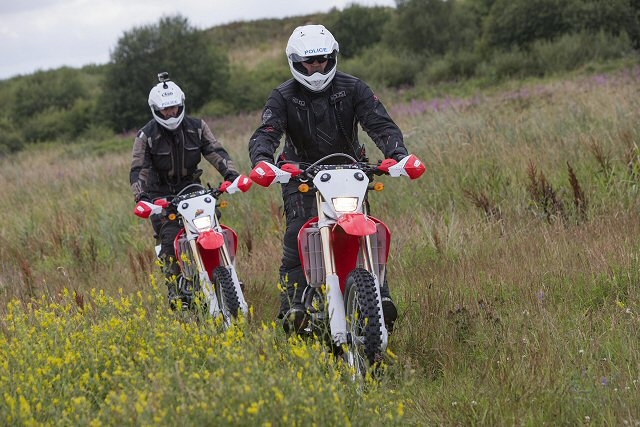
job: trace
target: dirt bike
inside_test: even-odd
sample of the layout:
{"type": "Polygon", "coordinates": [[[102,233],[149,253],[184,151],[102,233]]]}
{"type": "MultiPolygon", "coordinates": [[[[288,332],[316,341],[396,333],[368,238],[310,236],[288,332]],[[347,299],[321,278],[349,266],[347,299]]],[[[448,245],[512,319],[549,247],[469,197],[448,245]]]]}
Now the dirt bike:
{"type": "Polygon", "coordinates": [[[183,228],[175,238],[174,245],[176,256],[181,272],[178,285],[181,295],[195,298],[199,291],[203,294],[203,302],[209,314],[215,317],[222,315],[225,326],[229,326],[238,313],[248,314],[248,308],[243,292],[242,285],[238,277],[235,266],[238,238],[234,230],[220,223],[215,209],[219,206],[218,200],[223,193],[233,194],[239,191],[246,192],[253,183],[245,176],[241,175],[232,182],[226,181],[217,188],[205,187],[199,184],[191,184],[171,198],[156,199],[153,203],[139,201],[134,210],[135,215],[145,219],[153,215],[161,215],[172,221],[179,221],[183,228]]]}
{"type": "Polygon", "coordinates": [[[381,358],[387,347],[388,335],[383,316],[380,287],[384,283],[391,236],[389,229],[382,221],[368,214],[367,193],[372,190],[382,190],[382,182],[373,183],[375,175],[406,176],[414,180],[424,173],[426,166],[414,155],[410,155],[397,162],[391,158],[374,165],[361,162],[346,154],[331,154],[312,164],[278,163],[279,167],[263,161],[258,163],[250,174],[250,179],[266,188],[275,182],[285,184],[294,178],[300,182],[298,190],[302,192],[315,192],[318,216],[308,220],[298,233],[298,244],[302,267],[308,284],[303,296],[306,311],[310,317],[306,332],[326,337],[336,353],[341,355],[347,363],[363,376],[381,358]],[[324,164],[337,157],[343,164],[324,164]]]}

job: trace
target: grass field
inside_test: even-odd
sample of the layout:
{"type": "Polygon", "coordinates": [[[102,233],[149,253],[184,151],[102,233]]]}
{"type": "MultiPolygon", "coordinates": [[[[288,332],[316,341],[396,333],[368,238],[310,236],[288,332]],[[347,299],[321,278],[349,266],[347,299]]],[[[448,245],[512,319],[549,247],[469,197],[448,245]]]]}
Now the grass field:
{"type": "MultiPolygon", "coordinates": [[[[0,416],[9,425],[362,425],[640,425],[640,301],[638,260],[640,255],[640,138],[639,69],[514,85],[488,94],[401,103],[395,95],[387,107],[404,132],[407,146],[427,164],[427,171],[419,181],[384,178],[386,191],[371,196],[372,211],[390,226],[393,238],[390,259],[390,284],[401,315],[390,345],[389,363],[381,381],[352,381],[347,369],[329,356],[318,343],[286,338],[273,321],[278,305],[276,282],[283,227],[279,189],[254,186],[249,193],[229,196],[222,220],[237,231],[241,240],[238,269],[254,314],[252,320],[225,331],[213,321],[168,311],[155,262],[150,225],[134,216],[128,178],[132,137],[70,145],[41,145],[0,160],[0,185],[4,210],[0,239],[0,416]]],[[[258,113],[209,123],[245,173],[250,172],[246,144],[260,117],[258,113]]],[[[204,176],[214,185],[221,179],[207,164],[204,176]]],[[[380,158],[368,140],[370,159],[380,158]]]]}

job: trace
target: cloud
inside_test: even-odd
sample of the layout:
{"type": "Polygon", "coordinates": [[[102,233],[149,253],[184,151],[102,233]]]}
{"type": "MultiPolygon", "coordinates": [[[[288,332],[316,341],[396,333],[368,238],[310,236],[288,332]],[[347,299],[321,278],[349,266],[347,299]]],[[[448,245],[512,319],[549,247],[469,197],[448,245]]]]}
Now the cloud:
{"type": "MultiPolygon", "coordinates": [[[[186,0],[176,1],[154,0],[13,0],[0,3],[0,35],[3,41],[0,45],[0,80],[19,74],[29,74],[39,70],[46,70],[63,66],[79,67],[91,64],[104,64],[108,62],[110,53],[124,33],[136,27],[155,24],[163,16],[173,16],[179,14],[188,18],[191,25],[203,29],[236,21],[247,21],[265,18],[282,18],[329,11],[333,7],[342,9],[355,1],[349,0],[330,0],[320,3],[303,1],[279,0],[186,0]]],[[[360,0],[355,3],[370,6],[379,5],[394,6],[394,0],[360,0]]]]}

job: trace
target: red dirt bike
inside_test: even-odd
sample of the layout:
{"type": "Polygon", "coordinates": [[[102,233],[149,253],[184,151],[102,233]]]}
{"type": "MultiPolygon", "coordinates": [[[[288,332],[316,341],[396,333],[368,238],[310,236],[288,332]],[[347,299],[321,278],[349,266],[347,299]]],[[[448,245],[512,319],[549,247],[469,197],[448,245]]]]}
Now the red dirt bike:
{"type": "Polygon", "coordinates": [[[191,184],[170,199],[158,199],[152,203],[141,201],[136,205],[134,213],[141,218],[148,218],[152,215],[163,215],[169,220],[179,221],[183,228],[175,238],[174,244],[177,261],[180,267],[182,276],[178,285],[182,294],[195,295],[198,291],[202,292],[209,314],[216,317],[222,314],[225,326],[230,326],[231,322],[239,313],[248,314],[248,307],[243,294],[243,290],[236,271],[235,263],[238,239],[234,230],[220,223],[216,211],[218,200],[223,193],[247,192],[252,183],[246,176],[240,175],[233,183],[226,181],[218,188],[205,187],[199,184],[191,184]]]}
{"type": "Polygon", "coordinates": [[[288,183],[291,178],[300,181],[299,192],[315,192],[318,216],[306,221],[297,236],[302,267],[309,286],[302,297],[306,310],[311,316],[306,332],[329,338],[332,349],[360,374],[364,375],[373,364],[380,360],[387,347],[388,335],[383,319],[380,285],[384,283],[391,236],[388,227],[378,219],[368,215],[366,198],[369,191],[382,189],[380,183],[373,184],[374,175],[405,176],[415,180],[425,172],[425,165],[413,154],[398,161],[387,159],[375,165],[361,162],[346,154],[332,154],[310,164],[279,163],[280,167],[264,162],[257,163],[249,177],[259,185],[267,187],[274,183],[288,183]],[[350,164],[325,164],[337,157],[340,163],[350,162],[350,164]]]}

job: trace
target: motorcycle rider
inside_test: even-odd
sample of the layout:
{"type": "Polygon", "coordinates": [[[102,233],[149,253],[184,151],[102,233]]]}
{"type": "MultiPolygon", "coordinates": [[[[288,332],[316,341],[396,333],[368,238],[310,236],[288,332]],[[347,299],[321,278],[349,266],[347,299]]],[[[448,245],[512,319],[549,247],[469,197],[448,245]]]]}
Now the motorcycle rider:
{"type": "MultiPolygon", "coordinates": [[[[285,52],[293,78],[288,80],[272,91],[266,102],[262,115],[262,123],[250,138],[249,153],[253,167],[262,160],[274,164],[274,154],[280,144],[281,136],[285,135],[284,146],[277,160],[314,162],[329,154],[339,152],[346,153],[361,161],[366,161],[365,147],[358,141],[358,122],[387,158],[399,160],[408,154],[404,145],[401,131],[389,115],[380,100],[362,80],[337,70],[339,46],[332,34],[322,25],[305,25],[296,28],[289,39],[285,52]]],[[[308,219],[317,215],[314,193],[302,193],[297,190],[298,183],[292,181],[281,188],[286,219],[286,228],[283,239],[283,257],[279,272],[281,285],[286,288],[286,292],[281,292],[281,302],[278,318],[282,318],[285,331],[300,331],[305,328],[308,320],[301,300],[306,283],[299,256],[297,238],[299,230],[308,219]]],[[[397,310],[390,296],[388,284],[384,283],[381,287],[383,311],[387,328],[391,332],[397,316],[397,310]]]]}
{"type": "MultiPolygon", "coordinates": [[[[190,184],[199,183],[202,170],[197,168],[202,156],[216,168],[226,181],[233,181],[240,175],[229,154],[216,138],[204,120],[185,115],[185,95],[178,85],[169,79],[168,72],[158,74],[159,83],[151,88],[148,98],[148,102],[153,118],[139,130],[134,140],[130,173],[130,185],[136,202],[153,200],[174,195],[190,184]]],[[[180,274],[180,269],[175,259],[174,239],[182,228],[178,222],[152,215],[151,219],[156,238],[160,241],[161,247],[159,254],[168,290],[168,299],[171,308],[175,309],[180,298],[187,304],[191,296],[186,286],[177,286],[184,281],[180,274]]]]}

